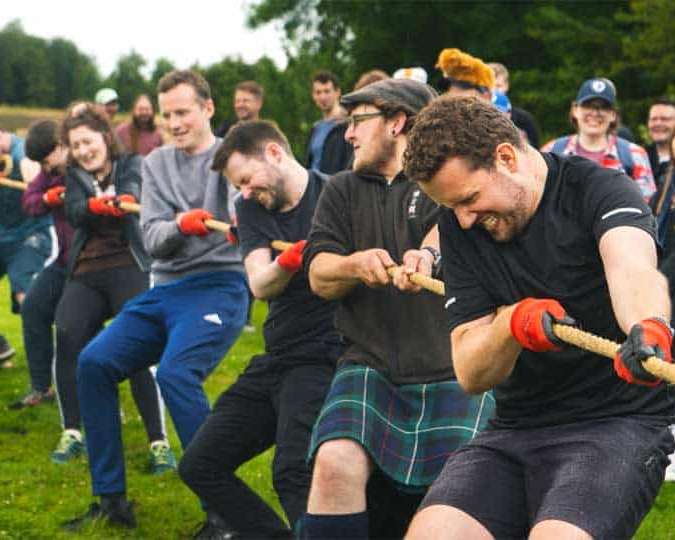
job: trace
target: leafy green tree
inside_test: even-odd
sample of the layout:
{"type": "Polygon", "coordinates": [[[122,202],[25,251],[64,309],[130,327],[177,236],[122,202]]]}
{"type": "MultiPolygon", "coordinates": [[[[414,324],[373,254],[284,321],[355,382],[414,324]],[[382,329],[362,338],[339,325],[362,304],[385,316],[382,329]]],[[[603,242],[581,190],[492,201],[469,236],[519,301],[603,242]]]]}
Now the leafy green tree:
{"type": "Polygon", "coordinates": [[[115,89],[119,96],[120,108],[123,110],[129,110],[132,106],[135,99],[139,94],[146,93],[152,93],[148,82],[142,73],[142,69],[147,63],[143,56],[133,50],[129,54],[120,57],[112,73],[105,83],[115,89]]]}
{"type": "Polygon", "coordinates": [[[167,58],[160,58],[155,62],[155,66],[151,75],[150,84],[151,95],[155,93],[155,90],[159,81],[163,75],[175,69],[175,65],[167,58]]]}

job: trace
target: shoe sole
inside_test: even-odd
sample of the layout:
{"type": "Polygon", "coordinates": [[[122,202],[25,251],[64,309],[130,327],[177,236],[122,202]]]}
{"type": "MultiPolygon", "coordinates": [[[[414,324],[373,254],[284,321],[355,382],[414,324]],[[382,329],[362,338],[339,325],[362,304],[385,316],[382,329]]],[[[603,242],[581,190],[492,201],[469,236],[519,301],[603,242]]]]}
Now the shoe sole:
{"type": "Polygon", "coordinates": [[[2,353],[0,353],[0,361],[4,361],[10,359],[8,358],[12,358],[16,353],[16,350],[12,348],[10,348],[10,349],[2,353]]]}

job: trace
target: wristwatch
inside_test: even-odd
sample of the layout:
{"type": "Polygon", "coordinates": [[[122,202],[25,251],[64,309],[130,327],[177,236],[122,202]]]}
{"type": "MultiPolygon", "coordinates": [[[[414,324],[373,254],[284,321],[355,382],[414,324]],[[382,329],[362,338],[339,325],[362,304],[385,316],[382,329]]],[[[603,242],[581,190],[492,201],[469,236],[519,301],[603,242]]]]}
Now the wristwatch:
{"type": "Polygon", "coordinates": [[[440,252],[435,248],[431,246],[424,246],[419,249],[428,251],[433,256],[432,269],[432,275],[436,275],[440,272],[440,268],[442,257],[440,252]]]}

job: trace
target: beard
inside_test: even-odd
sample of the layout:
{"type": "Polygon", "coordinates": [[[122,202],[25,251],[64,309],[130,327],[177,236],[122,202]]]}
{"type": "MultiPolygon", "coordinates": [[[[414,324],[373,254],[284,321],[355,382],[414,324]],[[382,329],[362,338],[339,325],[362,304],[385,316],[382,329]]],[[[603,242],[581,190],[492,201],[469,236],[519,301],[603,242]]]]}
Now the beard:
{"type": "Polygon", "coordinates": [[[359,173],[381,175],[386,166],[391,160],[395,158],[396,152],[396,142],[392,139],[379,138],[374,140],[371,149],[372,151],[370,156],[359,157],[355,158],[353,167],[355,172],[359,173]]]}
{"type": "Polygon", "coordinates": [[[496,226],[490,226],[483,223],[481,225],[492,238],[497,242],[503,243],[511,240],[525,229],[531,218],[528,208],[527,191],[522,185],[518,184],[511,179],[502,174],[498,173],[495,177],[495,182],[499,182],[505,200],[511,201],[511,206],[508,210],[492,214],[497,220],[496,226]]]}
{"type": "Polygon", "coordinates": [[[132,122],[135,128],[139,130],[146,131],[154,131],[155,127],[154,117],[149,115],[147,116],[132,116],[132,122]]]}

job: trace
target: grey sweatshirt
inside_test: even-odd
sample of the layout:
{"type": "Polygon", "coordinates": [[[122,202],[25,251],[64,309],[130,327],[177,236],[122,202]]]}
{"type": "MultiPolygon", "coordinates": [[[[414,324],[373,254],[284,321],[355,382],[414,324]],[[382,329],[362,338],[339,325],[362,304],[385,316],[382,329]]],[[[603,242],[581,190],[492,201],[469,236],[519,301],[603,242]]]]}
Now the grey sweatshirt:
{"type": "Polygon", "coordinates": [[[215,231],[204,237],[182,235],[175,220],[176,214],[195,208],[202,208],[212,213],[215,219],[230,223],[234,212],[234,199],[237,192],[220,174],[210,169],[214,155],[221,141],[217,138],[215,143],[206,151],[196,155],[189,155],[171,145],[164,146],[156,149],[144,159],[142,167],[141,225],[146,249],[153,258],[151,269],[154,284],[165,283],[197,273],[220,271],[231,271],[244,272],[239,248],[229,244],[222,233],[215,231]]]}

